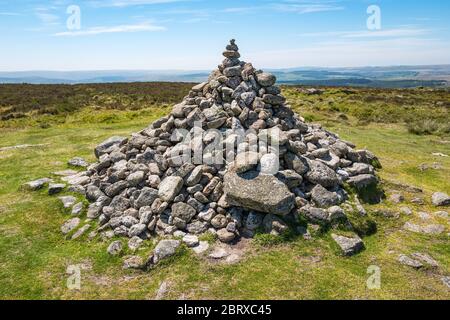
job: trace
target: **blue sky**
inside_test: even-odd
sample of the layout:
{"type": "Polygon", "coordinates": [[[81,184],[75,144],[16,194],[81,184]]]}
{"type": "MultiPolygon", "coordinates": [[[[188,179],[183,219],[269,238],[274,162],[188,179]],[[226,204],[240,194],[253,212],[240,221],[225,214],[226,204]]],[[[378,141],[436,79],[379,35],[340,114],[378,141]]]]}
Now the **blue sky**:
{"type": "Polygon", "coordinates": [[[222,59],[220,54],[229,39],[236,38],[241,50],[242,59],[262,68],[281,68],[307,66],[322,66],[326,67],[437,64],[450,64],[450,33],[449,29],[450,1],[434,0],[381,0],[377,1],[355,0],[128,0],[48,0],[0,0],[0,71],[41,70],[68,70],[171,69],[208,70],[214,68],[222,59]],[[381,30],[369,30],[367,26],[369,5],[378,5],[381,11],[381,30]],[[68,29],[67,22],[70,16],[66,9],[72,5],[79,6],[81,14],[81,29],[68,29]]]}

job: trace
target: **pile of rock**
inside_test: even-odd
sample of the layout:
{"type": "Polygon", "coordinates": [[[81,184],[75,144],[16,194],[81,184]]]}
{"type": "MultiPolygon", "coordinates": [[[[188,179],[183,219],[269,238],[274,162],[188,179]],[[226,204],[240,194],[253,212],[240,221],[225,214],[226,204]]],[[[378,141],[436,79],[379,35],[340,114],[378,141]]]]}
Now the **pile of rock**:
{"type": "MultiPolygon", "coordinates": [[[[194,86],[182,103],[174,106],[171,114],[156,121],[147,128],[129,138],[113,137],[94,148],[98,162],[90,165],[86,171],[67,179],[73,188],[83,191],[90,203],[87,213],[88,219],[99,219],[99,232],[110,230],[117,236],[146,239],[154,235],[197,235],[212,231],[223,242],[231,242],[241,237],[251,237],[260,231],[279,235],[301,220],[324,225],[346,221],[345,212],[338,206],[349,198],[344,188],[345,183],[359,191],[378,184],[374,166],[379,160],[367,150],[356,150],[354,145],[323,129],[318,125],[309,125],[287,105],[274,75],[255,69],[252,64],[241,61],[237,45],[232,40],[224,52],[225,59],[204,83],[194,86]]],[[[346,250],[355,246],[357,251],[363,246],[358,238],[355,245],[346,243],[346,250]]],[[[83,161],[75,158],[72,165],[85,166],[83,161]]]]}

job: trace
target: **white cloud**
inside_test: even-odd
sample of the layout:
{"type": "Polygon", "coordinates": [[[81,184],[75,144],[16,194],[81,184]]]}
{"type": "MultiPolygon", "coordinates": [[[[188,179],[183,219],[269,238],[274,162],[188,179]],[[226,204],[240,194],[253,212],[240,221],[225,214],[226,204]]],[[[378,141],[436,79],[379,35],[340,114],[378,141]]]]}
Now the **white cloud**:
{"type": "Polygon", "coordinates": [[[162,4],[178,2],[187,1],[189,0],[106,0],[104,1],[93,1],[89,2],[94,6],[99,7],[124,7],[140,5],[149,5],[162,4]]]}
{"type": "Polygon", "coordinates": [[[279,11],[295,13],[300,14],[315,13],[320,12],[335,11],[344,10],[344,7],[337,4],[340,1],[316,1],[288,0],[283,3],[278,4],[274,4],[274,8],[279,11]]]}
{"type": "Polygon", "coordinates": [[[20,16],[23,14],[12,12],[0,12],[0,16],[20,16]]]}
{"type": "Polygon", "coordinates": [[[322,32],[308,33],[300,34],[300,36],[305,37],[329,37],[352,38],[379,38],[402,37],[410,37],[426,35],[432,32],[428,29],[419,28],[403,27],[399,28],[377,30],[371,31],[367,30],[359,31],[346,31],[326,32],[322,32]]]}
{"type": "Polygon", "coordinates": [[[56,33],[52,36],[62,37],[64,36],[68,37],[81,36],[95,35],[109,33],[120,33],[143,32],[151,32],[164,31],[167,29],[164,27],[155,25],[148,23],[144,23],[143,24],[127,25],[123,25],[106,27],[102,26],[100,27],[94,27],[82,30],[62,32],[56,33]]]}

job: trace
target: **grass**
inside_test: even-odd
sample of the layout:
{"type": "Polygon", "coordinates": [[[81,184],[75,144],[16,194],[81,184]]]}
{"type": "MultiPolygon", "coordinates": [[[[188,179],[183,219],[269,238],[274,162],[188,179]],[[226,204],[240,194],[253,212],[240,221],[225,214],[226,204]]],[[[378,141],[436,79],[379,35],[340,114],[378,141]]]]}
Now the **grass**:
{"type": "MultiPolygon", "coordinates": [[[[68,218],[57,198],[48,196],[44,190],[35,193],[19,191],[20,186],[30,180],[47,176],[52,172],[67,169],[66,160],[79,155],[94,162],[93,149],[98,142],[113,135],[128,135],[143,128],[155,119],[169,111],[167,107],[151,107],[140,110],[112,110],[83,108],[64,116],[39,116],[22,120],[19,126],[8,124],[0,129],[0,147],[24,144],[50,144],[39,148],[0,151],[0,299],[153,299],[160,284],[164,281],[170,284],[166,299],[445,299],[450,299],[450,293],[440,280],[440,276],[450,274],[450,258],[447,235],[437,236],[425,236],[402,231],[401,226],[409,219],[417,221],[417,217],[388,218],[375,214],[375,210],[397,208],[388,202],[377,205],[365,205],[369,218],[377,223],[377,232],[363,238],[367,249],[352,258],[343,258],[328,232],[307,241],[300,237],[262,237],[251,243],[246,259],[235,265],[210,264],[186,249],[181,250],[179,255],[148,272],[122,270],[122,257],[111,257],[105,252],[110,241],[80,239],[76,241],[66,240],[59,231],[61,224],[68,218]],[[440,270],[415,270],[399,265],[397,258],[400,253],[412,253],[418,251],[428,253],[440,263],[440,270]],[[92,267],[82,271],[81,290],[68,290],[66,286],[68,265],[84,264],[92,267]],[[381,267],[381,290],[367,290],[367,268],[372,265],[381,267]],[[37,123],[47,117],[51,125],[43,130],[37,123]]],[[[398,192],[399,184],[420,186],[424,191],[425,206],[406,204],[415,211],[435,212],[428,201],[435,190],[450,193],[450,158],[436,157],[431,153],[450,154],[449,136],[415,136],[399,123],[374,123],[359,126],[353,115],[346,113],[349,120],[336,121],[325,110],[314,114],[328,129],[357,144],[359,148],[367,148],[378,155],[384,168],[379,172],[388,193],[398,192]],[[443,169],[420,171],[419,164],[439,162],[443,169]]],[[[143,257],[149,256],[154,244],[149,241],[139,253],[143,257]]],[[[293,103],[295,109],[304,114],[310,112],[308,108],[303,109],[293,103]]],[[[418,195],[402,191],[408,201],[418,195]]],[[[441,219],[435,221],[448,226],[448,221],[441,219]]],[[[203,239],[212,243],[214,238],[203,239]]]]}

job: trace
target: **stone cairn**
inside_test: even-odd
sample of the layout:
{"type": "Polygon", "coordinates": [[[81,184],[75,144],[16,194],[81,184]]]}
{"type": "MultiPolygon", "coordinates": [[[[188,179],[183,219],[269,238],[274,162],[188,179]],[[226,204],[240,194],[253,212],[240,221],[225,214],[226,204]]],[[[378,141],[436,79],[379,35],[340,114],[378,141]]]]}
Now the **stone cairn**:
{"type": "MultiPolygon", "coordinates": [[[[232,40],[223,53],[225,60],[210,75],[208,81],[193,87],[182,103],[174,106],[171,114],[154,122],[147,128],[129,138],[113,137],[96,147],[95,154],[98,160],[75,178],[79,182],[77,186],[90,202],[87,213],[88,219],[98,219],[100,232],[110,230],[114,235],[145,240],[153,236],[199,235],[208,232],[214,233],[220,241],[227,243],[236,241],[241,237],[252,237],[258,232],[280,235],[292,226],[297,233],[301,229],[299,222],[304,221],[317,225],[348,224],[344,210],[338,206],[350,198],[343,186],[348,185],[359,190],[378,184],[373,164],[379,162],[373,154],[365,150],[354,150],[354,145],[323,129],[318,125],[309,125],[287,105],[274,75],[255,69],[252,64],[241,61],[237,44],[232,40]]],[[[361,247],[361,240],[337,236],[332,236],[345,251],[361,247]]]]}

